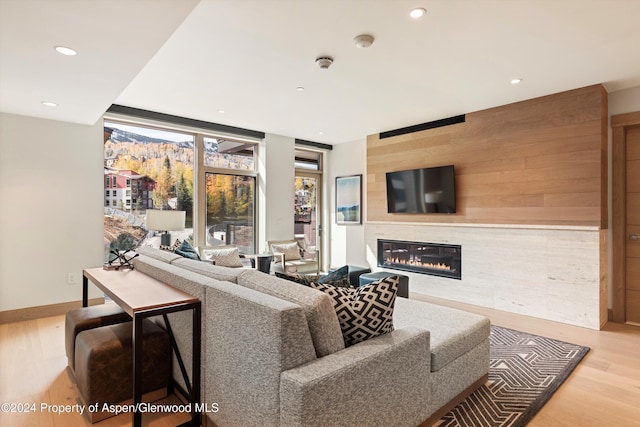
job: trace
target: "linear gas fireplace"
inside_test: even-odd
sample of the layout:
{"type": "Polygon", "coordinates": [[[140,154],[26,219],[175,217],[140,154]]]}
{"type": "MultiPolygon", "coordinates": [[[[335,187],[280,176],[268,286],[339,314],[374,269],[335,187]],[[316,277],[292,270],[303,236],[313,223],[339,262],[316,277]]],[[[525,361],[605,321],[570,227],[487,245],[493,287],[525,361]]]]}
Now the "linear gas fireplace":
{"type": "Polygon", "coordinates": [[[380,240],[379,238],[377,255],[378,259],[378,266],[390,269],[394,269],[451,278],[461,280],[461,245],[453,245],[419,242],[388,240],[380,240]]]}

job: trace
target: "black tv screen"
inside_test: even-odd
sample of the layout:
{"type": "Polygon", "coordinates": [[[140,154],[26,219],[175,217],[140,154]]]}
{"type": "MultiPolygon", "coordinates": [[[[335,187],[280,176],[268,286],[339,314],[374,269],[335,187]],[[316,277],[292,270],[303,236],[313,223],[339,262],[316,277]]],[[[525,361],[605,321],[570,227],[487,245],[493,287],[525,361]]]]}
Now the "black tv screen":
{"type": "Polygon", "coordinates": [[[453,164],[447,166],[390,172],[386,174],[388,213],[445,213],[450,214],[456,212],[455,175],[453,164]]]}

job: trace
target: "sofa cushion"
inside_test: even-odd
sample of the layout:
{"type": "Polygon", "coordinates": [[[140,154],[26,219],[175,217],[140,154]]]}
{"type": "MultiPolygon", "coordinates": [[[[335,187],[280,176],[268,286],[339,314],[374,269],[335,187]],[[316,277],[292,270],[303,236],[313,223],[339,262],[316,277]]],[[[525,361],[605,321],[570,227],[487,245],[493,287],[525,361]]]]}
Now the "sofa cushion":
{"type": "Polygon", "coordinates": [[[237,283],[242,286],[301,305],[305,313],[317,356],[322,357],[344,349],[344,342],[337,316],[330,298],[322,292],[254,270],[244,270],[237,276],[237,283]]]}
{"type": "Polygon", "coordinates": [[[227,248],[214,249],[216,248],[202,249],[202,252],[206,254],[207,260],[211,259],[214,264],[219,266],[236,268],[243,266],[242,262],[240,258],[239,249],[236,247],[225,247],[227,248]]]}
{"type": "Polygon", "coordinates": [[[490,331],[490,321],[486,317],[451,308],[404,298],[397,298],[394,314],[394,324],[396,328],[411,327],[416,327],[429,330],[431,334],[431,369],[434,373],[488,339],[490,331]]]}
{"type": "Polygon", "coordinates": [[[179,248],[175,249],[175,253],[185,258],[193,259],[196,260],[200,260],[200,256],[199,255],[193,246],[186,241],[183,241],[180,246],[179,248]]]}
{"type": "Polygon", "coordinates": [[[181,256],[171,251],[160,250],[149,246],[142,246],[134,250],[138,253],[163,262],[170,263],[175,260],[181,258],[181,256]]]}
{"type": "Polygon", "coordinates": [[[195,273],[197,273],[207,277],[216,279],[222,281],[229,281],[227,282],[237,283],[237,276],[244,270],[233,268],[223,267],[206,262],[193,260],[184,258],[178,258],[171,263],[172,265],[180,267],[195,273]]]}
{"type": "Polygon", "coordinates": [[[339,320],[346,347],[371,338],[390,332],[394,329],[393,320],[393,313],[399,279],[395,275],[358,288],[348,288],[316,283],[311,283],[311,287],[322,291],[331,297],[339,320]]]}

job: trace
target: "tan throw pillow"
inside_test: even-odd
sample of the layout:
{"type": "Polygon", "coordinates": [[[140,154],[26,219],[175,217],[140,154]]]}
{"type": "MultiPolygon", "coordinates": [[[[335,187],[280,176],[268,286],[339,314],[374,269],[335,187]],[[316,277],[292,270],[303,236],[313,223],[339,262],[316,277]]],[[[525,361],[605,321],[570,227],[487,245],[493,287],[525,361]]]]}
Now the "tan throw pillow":
{"type": "Polygon", "coordinates": [[[238,248],[226,248],[224,249],[203,249],[202,252],[203,255],[206,260],[212,260],[213,264],[218,266],[229,267],[242,267],[243,265],[240,258],[238,248]]]}
{"type": "Polygon", "coordinates": [[[291,242],[293,243],[271,244],[271,250],[275,253],[283,253],[286,261],[293,260],[299,260],[300,258],[299,246],[297,242],[291,242]]]}

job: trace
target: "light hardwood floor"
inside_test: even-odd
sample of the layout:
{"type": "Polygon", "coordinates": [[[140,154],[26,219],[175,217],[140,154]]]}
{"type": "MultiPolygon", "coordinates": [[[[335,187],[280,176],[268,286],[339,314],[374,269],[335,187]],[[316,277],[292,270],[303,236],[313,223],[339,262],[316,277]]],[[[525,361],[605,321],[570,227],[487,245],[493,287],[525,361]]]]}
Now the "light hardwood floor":
{"type": "MultiPolygon", "coordinates": [[[[567,426],[595,427],[608,426],[624,427],[640,426],[640,327],[608,323],[601,332],[499,311],[411,294],[413,298],[433,302],[485,315],[490,318],[493,324],[588,346],[592,349],[576,369],[529,425],[534,427],[567,426]]],[[[0,413],[0,426],[90,426],[82,416],[76,413],[57,415],[40,408],[41,403],[56,405],[72,405],[76,403],[77,392],[66,370],[66,359],[64,347],[64,315],[0,325],[0,403],[36,404],[37,411],[29,413],[0,413]]],[[[189,419],[185,414],[144,415],[144,426],[173,426],[189,419]]],[[[118,427],[131,425],[131,414],[123,414],[95,424],[101,427],[118,427]]],[[[165,402],[177,402],[171,396],[165,402]]]]}

